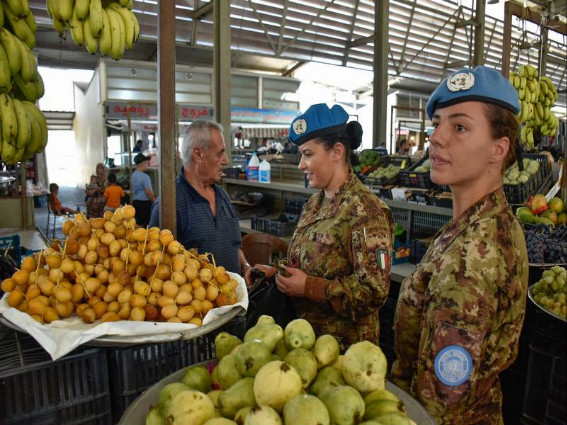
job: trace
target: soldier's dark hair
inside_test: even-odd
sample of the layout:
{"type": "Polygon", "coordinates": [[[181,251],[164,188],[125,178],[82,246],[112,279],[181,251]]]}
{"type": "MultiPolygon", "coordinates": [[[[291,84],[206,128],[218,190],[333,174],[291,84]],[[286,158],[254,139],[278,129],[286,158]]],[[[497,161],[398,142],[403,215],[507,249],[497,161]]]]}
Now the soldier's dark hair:
{"type": "Polygon", "coordinates": [[[514,113],[509,110],[494,104],[484,103],[487,118],[491,126],[491,134],[494,139],[499,139],[505,137],[509,138],[509,150],[503,164],[502,173],[516,161],[516,139],[518,135],[518,131],[519,123],[514,113]]]}
{"type": "Polygon", "coordinates": [[[358,121],[352,121],[346,124],[346,131],[324,136],[317,139],[324,145],[324,146],[327,151],[331,150],[336,143],[341,143],[345,148],[345,159],[348,165],[354,165],[358,164],[358,157],[354,151],[361,145],[363,132],[362,127],[358,121]]]}

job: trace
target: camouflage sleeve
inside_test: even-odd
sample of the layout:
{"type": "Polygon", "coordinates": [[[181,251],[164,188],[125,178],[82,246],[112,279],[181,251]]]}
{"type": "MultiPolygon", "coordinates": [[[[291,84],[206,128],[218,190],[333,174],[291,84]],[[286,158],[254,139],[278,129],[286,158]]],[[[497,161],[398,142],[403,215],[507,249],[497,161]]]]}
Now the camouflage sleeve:
{"type": "Polygon", "coordinates": [[[486,369],[486,359],[490,336],[497,311],[498,299],[498,281],[501,277],[498,270],[499,254],[490,243],[478,237],[465,239],[451,247],[439,260],[436,266],[438,271],[429,282],[430,296],[425,304],[416,385],[416,392],[425,408],[437,418],[453,418],[463,417],[468,403],[488,391],[499,373],[486,369]]]}
{"type": "Polygon", "coordinates": [[[337,314],[350,318],[354,321],[367,316],[381,308],[387,298],[389,290],[389,278],[391,265],[393,225],[390,211],[385,208],[378,211],[366,211],[355,215],[351,230],[349,250],[353,272],[350,276],[340,276],[333,280],[326,280],[324,287],[324,296],[326,300],[337,314]]]}

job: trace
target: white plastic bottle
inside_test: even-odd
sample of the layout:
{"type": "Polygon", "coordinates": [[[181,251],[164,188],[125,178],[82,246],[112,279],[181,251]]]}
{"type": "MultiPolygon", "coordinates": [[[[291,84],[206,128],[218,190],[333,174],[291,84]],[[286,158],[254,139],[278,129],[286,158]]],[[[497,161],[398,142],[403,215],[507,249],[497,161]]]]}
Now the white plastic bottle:
{"type": "Polygon", "coordinates": [[[259,166],[260,164],[256,152],[254,152],[251,157],[248,164],[248,180],[251,181],[259,181],[259,166]]]}
{"type": "Polygon", "coordinates": [[[270,183],[271,179],[271,167],[269,162],[264,159],[265,160],[262,160],[259,166],[259,182],[264,183],[270,183]]]}

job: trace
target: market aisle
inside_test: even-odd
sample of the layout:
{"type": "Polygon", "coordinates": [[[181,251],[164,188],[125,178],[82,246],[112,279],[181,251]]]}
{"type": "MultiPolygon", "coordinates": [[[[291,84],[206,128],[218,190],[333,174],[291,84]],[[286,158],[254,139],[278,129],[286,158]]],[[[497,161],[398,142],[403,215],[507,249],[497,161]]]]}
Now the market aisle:
{"type": "MultiPolygon", "coordinates": [[[[59,198],[63,206],[64,205],[76,209],[78,206],[86,215],[85,198],[85,190],[77,187],[61,186],[59,189],[59,198]]],[[[52,229],[53,217],[51,217],[51,223],[49,231],[49,235],[47,235],[47,222],[48,210],[47,205],[34,208],[35,220],[35,224],[48,239],[52,239],[52,229]]],[[[63,220],[61,217],[58,217],[56,223],[55,238],[60,239],[64,238],[61,228],[63,220]]]]}

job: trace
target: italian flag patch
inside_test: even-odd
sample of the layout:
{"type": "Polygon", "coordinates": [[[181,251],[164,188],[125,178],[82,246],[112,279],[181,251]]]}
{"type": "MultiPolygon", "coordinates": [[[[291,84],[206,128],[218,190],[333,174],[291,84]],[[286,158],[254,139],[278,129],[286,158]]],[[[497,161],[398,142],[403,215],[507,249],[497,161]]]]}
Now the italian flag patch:
{"type": "Polygon", "coordinates": [[[376,253],[376,258],[378,265],[382,271],[385,270],[389,263],[390,259],[389,253],[385,250],[378,250],[376,253]]]}

